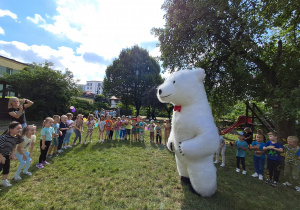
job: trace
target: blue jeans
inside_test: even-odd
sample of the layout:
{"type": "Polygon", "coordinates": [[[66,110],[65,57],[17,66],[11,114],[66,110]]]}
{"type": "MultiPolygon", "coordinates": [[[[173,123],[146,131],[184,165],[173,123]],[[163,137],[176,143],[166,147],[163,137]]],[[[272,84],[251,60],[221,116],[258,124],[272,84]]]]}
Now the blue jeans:
{"type": "Polygon", "coordinates": [[[125,136],[125,130],[122,130],[121,128],[120,133],[120,138],[124,138],[125,136]]]}
{"type": "Polygon", "coordinates": [[[264,173],[264,169],[265,159],[263,158],[258,157],[254,155],[253,158],[254,165],[255,169],[255,172],[261,175],[265,174],[264,173]]]}
{"type": "Polygon", "coordinates": [[[71,133],[66,133],[65,137],[63,141],[63,144],[68,144],[69,142],[70,136],[73,134],[71,133]]]}
{"type": "Polygon", "coordinates": [[[15,154],[15,155],[19,161],[20,163],[19,167],[18,167],[16,172],[15,175],[15,176],[19,176],[21,171],[24,166],[25,166],[24,171],[24,172],[28,172],[28,170],[31,164],[32,159],[29,156],[29,152],[27,152],[23,153],[27,156],[27,160],[25,161],[23,160],[23,156],[19,153],[15,154]]]}

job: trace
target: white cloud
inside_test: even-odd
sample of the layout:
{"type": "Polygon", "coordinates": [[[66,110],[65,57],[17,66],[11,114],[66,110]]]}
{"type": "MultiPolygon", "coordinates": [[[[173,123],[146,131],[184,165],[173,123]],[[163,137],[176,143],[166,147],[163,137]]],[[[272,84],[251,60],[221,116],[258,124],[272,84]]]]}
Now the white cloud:
{"type": "Polygon", "coordinates": [[[36,24],[40,24],[44,25],[46,22],[39,14],[35,14],[34,18],[29,17],[25,18],[36,24]]]}
{"type": "Polygon", "coordinates": [[[4,29],[0,26],[0,34],[5,35],[4,29]]]}
{"type": "Polygon", "coordinates": [[[8,10],[4,10],[0,9],[0,17],[8,16],[15,20],[17,20],[17,15],[8,10]]]}
{"type": "MultiPolygon", "coordinates": [[[[63,35],[75,42],[80,43],[80,47],[75,51],[80,54],[87,52],[92,52],[109,59],[118,56],[120,51],[124,48],[130,47],[141,42],[149,42],[157,40],[154,36],[150,34],[150,30],[154,27],[159,27],[163,26],[163,12],[160,8],[164,0],[126,0],[112,0],[108,1],[102,0],[91,1],[71,0],[57,0],[57,15],[52,18],[53,23],[44,23],[44,19],[40,22],[35,14],[35,19],[28,17],[28,19],[36,20],[36,24],[48,31],[57,35],[63,35]]],[[[158,51],[154,51],[156,56],[158,51]]]]}
{"type": "MultiPolygon", "coordinates": [[[[74,49],[64,46],[54,49],[49,46],[28,45],[16,42],[6,43],[7,50],[17,48],[18,54],[9,53],[9,55],[23,62],[29,63],[34,62],[42,62],[46,60],[53,62],[56,67],[60,70],[67,68],[73,72],[75,77],[80,79],[82,84],[89,80],[103,80],[105,73],[107,62],[118,56],[122,49],[130,47],[144,43],[151,56],[160,56],[159,48],[153,47],[158,39],[149,33],[153,27],[162,27],[164,23],[163,17],[164,13],[161,9],[164,0],[101,0],[86,1],[78,0],[57,0],[57,14],[51,17],[47,14],[35,14],[34,17],[27,17],[28,20],[49,32],[55,35],[64,36],[70,40],[79,44],[78,48],[74,49]],[[90,56],[89,59],[98,58],[98,62],[87,62],[83,55],[90,56]],[[25,58],[24,54],[28,54],[25,58]]],[[[3,44],[0,41],[0,49],[3,44]]]]}
{"type": "Polygon", "coordinates": [[[12,58],[25,63],[31,63],[33,62],[38,63],[42,63],[46,60],[54,63],[54,69],[64,71],[66,67],[73,72],[75,79],[79,79],[83,84],[88,80],[103,80],[106,68],[107,66],[96,63],[88,63],[84,61],[83,56],[79,55],[76,55],[73,49],[68,47],[60,47],[56,50],[48,46],[44,46],[32,45],[30,46],[20,42],[15,41],[11,42],[0,41],[0,54],[9,58],[12,58]]]}

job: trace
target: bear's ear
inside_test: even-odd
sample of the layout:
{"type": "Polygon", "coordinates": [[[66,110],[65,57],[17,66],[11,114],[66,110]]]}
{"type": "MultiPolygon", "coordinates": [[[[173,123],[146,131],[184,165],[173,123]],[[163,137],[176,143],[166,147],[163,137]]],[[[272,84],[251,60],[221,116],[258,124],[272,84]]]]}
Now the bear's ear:
{"type": "Polygon", "coordinates": [[[200,82],[204,82],[203,81],[205,77],[205,75],[206,75],[204,70],[200,68],[196,69],[194,69],[195,74],[197,78],[200,82]]]}

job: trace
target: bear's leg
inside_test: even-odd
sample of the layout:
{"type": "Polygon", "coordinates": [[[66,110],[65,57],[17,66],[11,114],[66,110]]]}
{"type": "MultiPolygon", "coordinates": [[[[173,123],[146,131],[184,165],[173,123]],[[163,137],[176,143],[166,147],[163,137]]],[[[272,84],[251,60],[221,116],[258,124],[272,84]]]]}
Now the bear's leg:
{"type": "Polygon", "coordinates": [[[188,170],[189,176],[191,183],[192,186],[195,191],[195,192],[204,197],[209,197],[213,195],[216,191],[217,187],[216,170],[216,169],[213,163],[213,158],[212,156],[208,159],[206,158],[201,160],[201,162],[193,163],[190,164],[187,170],[188,170]]]}
{"type": "Polygon", "coordinates": [[[189,178],[189,173],[188,175],[187,167],[184,162],[177,157],[177,155],[175,155],[177,165],[177,169],[180,176],[183,177],[189,178]]]}

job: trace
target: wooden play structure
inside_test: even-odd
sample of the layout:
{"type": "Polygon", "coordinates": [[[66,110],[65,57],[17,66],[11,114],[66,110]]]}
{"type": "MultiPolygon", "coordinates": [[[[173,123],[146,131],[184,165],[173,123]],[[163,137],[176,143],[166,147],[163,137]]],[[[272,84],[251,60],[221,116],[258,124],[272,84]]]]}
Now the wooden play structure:
{"type": "Polygon", "coordinates": [[[249,127],[253,130],[255,126],[261,126],[266,132],[275,131],[275,126],[274,126],[272,121],[264,116],[263,113],[255,103],[253,103],[250,105],[249,103],[245,103],[246,105],[246,115],[243,115],[239,116],[237,120],[234,124],[222,131],[222,135],[229,133],[232,130],[240,126],[241,125],[245,125],[245,127],[249,127]]]}

